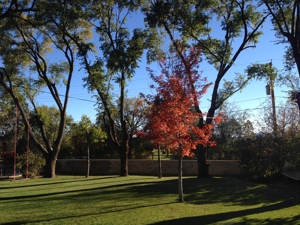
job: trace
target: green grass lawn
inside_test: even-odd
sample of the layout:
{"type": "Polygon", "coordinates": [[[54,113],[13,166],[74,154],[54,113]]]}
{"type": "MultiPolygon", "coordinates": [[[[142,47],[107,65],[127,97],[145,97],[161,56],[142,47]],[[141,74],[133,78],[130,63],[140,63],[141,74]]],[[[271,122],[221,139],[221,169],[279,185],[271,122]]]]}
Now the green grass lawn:
{"type": "Polygon", "coordinates": [[[183,182],[184,186],[184,194],[186,203],[178,203],[177,182],[177,177],[167,177],[160,179],[148,176],[131,176],[127,177],[109,176],[96,176],[88,178],[76,176],[59,176],[54,179],[19,180],[15,182],[7,180],[0,180],[0,224],[70,224],[74,225],[81,224],[120,224],[124,225],[131,224],[182,224],[186,225],[195,224],[199,225],[206,224],[300,224],[300,184],[287,185],[283,183],[270,186],[251,183],[239,179],[226,177],[206,179],[197,179],[193,177],[185,177],[183,182]]]}

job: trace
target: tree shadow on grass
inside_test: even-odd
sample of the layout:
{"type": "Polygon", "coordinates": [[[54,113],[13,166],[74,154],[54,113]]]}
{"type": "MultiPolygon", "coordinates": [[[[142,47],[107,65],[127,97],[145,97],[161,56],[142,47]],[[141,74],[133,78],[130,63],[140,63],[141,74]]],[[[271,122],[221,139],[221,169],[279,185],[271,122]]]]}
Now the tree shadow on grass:
{"type": "MultiPolygon", "coordinates": [[[[269,204],[290,199],[300,198],[288,192],[285,192],[285,188],[277,189],[271,189],[264,185],[260,185],[233,178],[228,178],[225,177],[221,178],[204,179],[186,178],[183,181],[184,200],[189,203],[198,205],[218,203],[229,203],[233,205],[249,206],[262,203],[269,204]]],[[[158,196],[164,194],[178,194],[178,181],[174,177],[174,180],[169,180],[153,182],[140,186],[134,186],[129,189],[122,190],[135,197],[144,196],[158,196]]]]}
{"type": "MultiPolygon", "coordinates": [[[[72,194],[72,196],[67,196],[75,198],[77,196],[76,195],[89,197],[87,196],[94,196],[98,194],[100,194],[104,195],[109,194],[120,193],[120,189],[114,190],[109,190],[120,187],[123,189],[127,189],[127,186],[132,187],[138,185],[142,185],[148,182],[130,182],[132,183],[123,184],[119,184],[106,186],[90,188],[79,189],[73,190],[63,191],[58,191],[40,194],[29,195],[21,196],[23,195],[18,196],[0,197],[0,201],[10,201],[17,200],[18,202],[23,201],[35,201],[40,198],[50,196],[49,200],[56,200],[55,196],[59,195],[60,196],[56,198],[58,199],[62,199],[61,195],[66,194],[64,195],[72,194]],[[107,189],[106,191],[104,190],[107,189]]],[[[48,189],[51,190],[51,188],[48,189]]]]}
{"type": "MultiPolygon", "coordinates": [[[[233,205],[248,206],[265,203],[262,207],[237,211],[177,219],[161,222],[156,224],[212,224],[221,221],[254,214],[277,210],[294,206],[299,204],[299,198],[288,193],[284,193],[283,189],[271,189],[264,185],[259,185],[242,181],[238,179],[225,177],[223,178],[204,179],[188,178],[184,178],[183,182],[184,186],[184,196],[186,201],[190,204],[201,205],[217,203],[221,203],[233,205]]],[[[67,203],[72,202],[80,202],[82,205],[91,204],[90,201],[112,201],[115,199],[121,202],[127,202],[131,203],[125,206],[115,210],[114,205],[109,206],[103,212],[87,214],[81,214],[68,216],[64,216],[53,214],[53,220],[99,215],[114,212],[118,212],[140,208],[171,204],[177,202],[178,188],[178,182],[177,178],[159,179],[144,179],[140,182],[138,178],[133,177],[126,183],[116,184],[113,182],[119,182],[118,179],[109,181],[99,182],[99,187],[84,187],[74,190],[59,190],[59,187],[54,191],[49,188],[49,192],[40,194],[21,196],[11,196],[0,199],[10,202],[45,201],[45,205],[49,201],[60,201],[64,198],[67,203]],[[174,201],[163,202],[152,201],[167,194],[174,196],[174,201]],[[139,200],[147,199],[148,203],[141,203],[137,206],[132,206],[132,199],[139,200]],[[156,204],[151,203],[156,202],[156,204]]],[[[288,219],[284,218],[283,220],[278,219],[270,221],[259,221],[259,224],[275,224],[272,222],[284,224],[288,219]]],[[[15,211],[22,210],[23,206],[20,204],[15,205],[15,211]]],[[[16,219],[15,223],[9,224],[23,224],[27,222],[16,219]]],[[[38,220],[29,222],[44,222],[48,220],[38,220]]],[[[249,220],[244,223],[255,223],[249,220]]],[[[70,186],[75,185],[71,181],[70,186]]],[[[30,203],[27,208],[30,210],[30,203]]],[[[31,210],[35,210],[34,205],[31,210]]],[[[296,217],[292,221],[300,218],[296,217]]]]}
{"type": "MultiPolygon", "coordinates": [[[[202,179],[190,178],[186,178],[183,180],[184,186],[184,198],[186,202],[190,204],[201,205],[219,203],[241,206],[248,206],[257,205],[263,203],[266,205],[271,205],[280,202],[286,202],[294,200],[299,202],[300,196],[296,196],[291,192],[286,192],[284,187],[277,189],[271,189],[265,185],[260,185],[233,178],[225,178],[202,179]]],[[[164,195],[170,195],[174,196],[174,201],[177,201],[178,191],[178,180],[175,178],[166,180],[160,179],[149,182],[132,183],[124,185],[118,185],[119,189],[115,189],[116,186],[111,186],[106,188],[102,188],[98,191],[85,193],[86,199],[95,198],[102,196],[116,196],[120,198],[118,194],[122,193],[121,198],[141,199],[145,198],[152,199],[157,199],[164,195]]],[[[82,195],[79,191],[77,194],[82,195]]],[[[77,199],[74,195],[73,199],[77,199]]]]}
{"type": "MultiPolygon", "coordinates": [[[[284,188],[272,190],[264,185],[259,185],[252,183],[242,181],[237,179],[224,177],[226,178],[201,179],[191,178],[185,178],[183,181],[184,198],[187,203],[199,205],[217,203],[221,202],[225,204],[248,206],[264,203],[269,204],[290,199],[299,198],[284,190],[284,188]]],[[[119,195],[121,192],[124,197],[137,198],[141,198],[145,197],[150,198],[156,198],[165,194],[173,194],[175,198],[178,193],[178,182],[176,178],[165,180],[161,179],[146,181],[141,182],[133,180],[129,183],[115,184],[109,181],[105,183],[101,182],[99,187],[88,187],[82,184],[82,188],[74,190],[63,190],[58,187],[54,190],[49,187],[49,192],[22,196],[17,196],[1,197],[0,200],[19,201],[35,201],[35,200],[43,197],[47,197],[51,200],[62,199],[62,195],[75,200],[78,198],[84,201],[83,196],[87,199],[108,196],[119,195]]],[[[75,185],[71,180],[70,185],[75,185]]],[[[87,181],[89,180],[81,180],[81,182],[87,181]]]]}
{"type": "MultiPolygon", "coordinates": [[[[45,181],[45,183],[40,183],[32,184],[28,183],[26,179],[20,179],[15,182],[17,183],[24,182],[24,185],[22,185],[14,186],[13,188],[20,188],[42,186],[47,186],[61,184],[68,183],[72,183],[88,181],[95,180],[103,179],[114,178],[119,177],[117,176],[104,176],[106,177],[99,176],[91,178],[85,178],[84,176],[80,176],[83,178],[81,179],[71,179],[59,181],[55,180],[57,181],[49,180],[52,178],[37,178],[40,180],[45,181]],[[48,182],[49,181],[51,182],[48,182]]],[[[0,187],[0,190],[9,189],[10,189],[13,187],[9,186],[11,187],[0,187]]],[[[12,183],[14,181],[10,179],[12,183]]],[[[7,180],[2,180],[2,181],[6,181],[7,183],[7,180]]],[[[1,182],[1,179],[0,181],[1,182]]]]}
{"type": "Polygon", "coordinates": [[[233,203],[240,205],[251,205],[255,204],[259,202],[265,201],[265,195],[261,189],[260,193],[256,188],[256,196],[251,193],[255,190],[251,190],[251,185],[249,186],[242,185],[237,184],[235,180],[230,179],[222,178],[222,180],[218,179],[214,179],[206,180],[208,179],[194,180],[189,180],[189,185],[184,185],[185,201],[190,203],[199,205],[204,204],[209,204],[221,202],[224,203],[228,202],[233,203]],[[246,201],[250,198],[251,199],[249,203],[246,201]]]}
{"type": "Polygon", "coordinates": [[[234,205],[249,206],[262,203],[273,203],[290,199],[294,199],[296,198],[300,199],[299,196],[291,192],[287,192],[285,187],[271,188],[266,185],[253,183],[244,181],[240,179],[228,177],[221,177],[223,178],[203,179],[192,179],[188,180],[188,185],[186,185],[184,190],[185,194],[185,200],[190,203],[195,204],[208,204],[221,202],[226,204],[227,203],[234,205]]]}
{"type": "MultiPolygon", "coordinates": [[[[286,201],[270,205],[257,208],[243,210],[231,212],[219,213],[207,215],[192,217],[187,217],[178,219],[174,219],[166,221],[156,222],[158,223],[151,223],[154,225],[180,225],[184,224],[195,225],[215,224],[215,223],[241,217],[245,217],[251,215],[267,212],[274,211],[298,205],[298,202],[289,200],[290,201],[286,201]]],[[[243,218],[241,222],[235,222],[237,223],[231,222],[227,224],[258,224],[262,225],[269,224],[299,224],[300,219],[300,215],[292,217],[288,218],[265,219],[259,220],[261,219],[251,219],[243,218]]]]}

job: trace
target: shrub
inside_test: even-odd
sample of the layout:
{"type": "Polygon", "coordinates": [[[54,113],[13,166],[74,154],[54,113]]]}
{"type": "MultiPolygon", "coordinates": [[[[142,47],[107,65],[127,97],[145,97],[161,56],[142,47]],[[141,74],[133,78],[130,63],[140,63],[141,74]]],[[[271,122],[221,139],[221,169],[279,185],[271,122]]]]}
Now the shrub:
{"type": "MultiPolygon", "coordinates": [[[[29,151],[28,154],[28,175],[30,178],[34,178],[38,176],[39,176],[39,171],[46,165],[45,160],[40,154],[36,154],[31,151],[29,151]]],[[[26,169],[27,153],[25,153],[23,154],[18,156],[17,163],[17,167],[21,172],[24,176],[26,173],[26,169]]]]}
{"type": "Polygon", "coordinates": [[[268,137],[263,136],[259,136],[251,139],[242,139],[235,142],[235,146],[238,151],[238,157],[240,161],[240,168],[244,174],[249,175],[253,178],[260,179],[266,181],[280,173],[284,164],[288,154],[288,150],[283,139],[270,136],[268,137]]]}

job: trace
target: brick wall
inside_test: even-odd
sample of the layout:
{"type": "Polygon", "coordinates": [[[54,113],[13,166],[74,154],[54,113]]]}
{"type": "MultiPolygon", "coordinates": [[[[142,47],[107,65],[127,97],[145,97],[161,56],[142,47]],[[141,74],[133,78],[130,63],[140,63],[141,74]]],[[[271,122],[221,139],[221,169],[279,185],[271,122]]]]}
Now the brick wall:
{"type": "MultiPolygon", "coordinates": [[[[120,159],[91,159],[90,166],[90,175],[120,175],[120,159]]],[[[56,173],[63,175],[86,175],[86,159],[58,159],[56,167],[56,173]]],[[[207,160],[207,163],[209,163],[209,174],[213,176],[228,175],[236,175],[240,174],[237,160],[207,160]]],[[[158,175],[158,164],[157,160],[143,160],[133,159],[129,160],[128,169],[130,175],[158,175]]],[[[162,160],[162,171],[163,175],[178,175],[178,160],[162,160]]],[[[183,160],[183,175],[197,175],[197,160],[183,160]]]]}

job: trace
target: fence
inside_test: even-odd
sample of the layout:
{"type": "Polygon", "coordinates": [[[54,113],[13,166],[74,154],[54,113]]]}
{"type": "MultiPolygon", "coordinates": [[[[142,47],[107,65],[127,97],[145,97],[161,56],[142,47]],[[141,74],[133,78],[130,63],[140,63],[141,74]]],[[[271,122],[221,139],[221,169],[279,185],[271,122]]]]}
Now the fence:
{"type": "MultiPolygon", "coordinates": [[[[90,166],[90,175],[120,175],[120,159],[91,159],[90,166]]],[[[56,167],[56,173],[63,175],[86,175],[86,166],[87,162],[86,159],[58,159],[56,167]]],[[[206,160],[209,165],[209,174],[213,176],[232,175],[238,175],[241,173],[239,169],[237,160],[206,160]]],[[[130,159],[128,163],[128,171],[130,175],[158,175],[158,160],[148,160],[130,159]]],[[[177,160],[161,160],[162,167],[162,171],[163,175],[178,175],[178,164],[177,160]]],[[[197,160],[183,160],[183,175],[197,175],[197,160]]]]}

